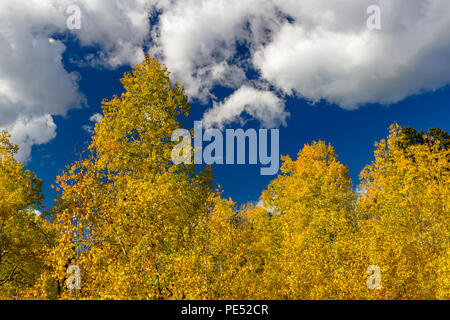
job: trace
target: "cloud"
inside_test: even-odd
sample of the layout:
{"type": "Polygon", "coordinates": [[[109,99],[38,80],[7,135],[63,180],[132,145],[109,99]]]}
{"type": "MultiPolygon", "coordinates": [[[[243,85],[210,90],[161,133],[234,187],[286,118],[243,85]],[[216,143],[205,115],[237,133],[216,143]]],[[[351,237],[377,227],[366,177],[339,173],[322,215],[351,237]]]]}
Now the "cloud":
{"type": "Polygon", "coordinates": [[[257,203],[254,205],[257,207],[259,207],[270,213],[272,216],[274,213],[279,214],[279,212],[277,212],[274,208],[266,207],[265,207],[262,199],[259,199],[257,203]]]}
{"type": "Polygon", "coordinates": [[[62,57],[67,47],[57,36],[70,34],[83,46],[98,47],[98,53],[87,57],[81,57],[85,64],[100,65],[112,68],[122,65],[139,63],[144,57],[144,44],[148,39],[150,29],[148,21],[149,1],[141,1],[81,0],[77,1],[67,0],[32,1],[28,0],[0,1],[0,124],[12,134],[12,140],[19,144],[20,150],[17,158],[26,163],[30,158],[32,145],[47,143],[56,136],[56,127],[52,116],[65,116],[69,110],[86,106],[86,98],[79,90],[78,83],[81,77],[75,72],[68,72],[62,62],[62,57]],[[71,5],[79,5],[81,13],[81,30],[69,30],[66,25],[69,15],[65,10],[71,5]]]}
{"type": "Polygon", "coordinates": [[[18,159],[25,163],[30,160],[31,149],[33,145],[39,145],[47,143],[56,137],[56,126],[51,115],[44,115],[39,117],[27,118],[21,117],[8,127],[8,130],[11,135],[11,142],[20,146],[17,158],[18,159]]]}
{"type": "MultiPolygon", "coordinates": [[[[253,86],[263,90],[269,87],[278,91],[278,95],[296,95],[313,103],[322,100],[336,104],[346,109],[354,109],[365,103],[391,104],[415,94],[440,88],[450,83],[450,2],[445,0],[349,0],[345,1],[325,0],[248,0],[244,1],[206,0],[157,1],[155,5],[161,12],[158,22],[153,28],[151,53],[160,57],[173,73],[174,77],[186,86],[188,94],[205,102],[215,98],[210,92],[216,84],[238,90],[242,86],[253,86]],[[367,8],[374,4],[380,6],[382,30],[367,30],[367,8]],[[255,70],[258,74],[256,78],[247,76],[249,70],[255,70]],[[247,51],[242,52],[242,46],[246,47],[247,51]]],[[[219,112],[215,105],[205,116],[218,115],[213,121],[220,123],[220,115],[224,115],[223,122],[228,122],[230,112],[219,112]]]]}
{"type": "Polygon", "coordinates": [[[146,52],[157,57],[168,66],[174,79],[184,85],[189,96],[205,104],[213,103],[213,107],[203,117],[212,125],[220,126],[231,121],[241,121],[241,113],[247,113],[265,125],[283,124],[286,116],[282,102],[286,95],[294,95],[312,102],[323,100],[337,104],[346,109],[354,109],[366,103],[392,104],[414,94],[440,88],[450,83],[450,2],[446,0],[349,0],[345,1],[325,0],[100,0],[53,0],[43,1],[18,0],[0,2],[0,123],[9,130],[14,129],[15,140],[24,145],[21,159],[29,159],[29,152],[34,143],[45,143],[53,139],[56,131],[52,117],[66,115],[69,110],[81,107],[87,103],[78,86],[80,78],[76,73],[67,71],[61,61],[66,49],[62,35],[84,47],[89,47],[89,54],[79,56],[69,53],[70,61],[86,66],[114,68],[141,62],[146,52]],[[381,30],[367,30],[367,6],[374,4],[381,7],[381,30]],[[68,5],[80,6],[81,12],[81,30],[67,30],[68,5]],[[216,86],[231,88],[234,92],[226,101],[218,102],[213,93],[216,86]],[[268,99],[264,104],[261,96],[268,99]]]}
{"type": "MultiPolygon", "coordinates": [[[[103,116],[99,113],[94,113],[89,119],[90,122],[96,123],[100,123],[103,118],[103,116]]],[[[82,128],[84,130],[90,134],[92,134],[92,136],[95,132],[94,127],[93,125],[83,125],[82,128]]]]}
{"type": "Polygon", "coordinates": [[[18,159],[25,162],[29,159],[32,144],[43,144],[54,138],[56,127],[50,115],[65,115],[69,109],[79,107],[84,103],[84,96],[78,92],[77,78],[75,74],[67,72],[64,68],[61,61],[65,46],[61,41],[50,40],[48,34],[53,32],[57,29],[49,24],[47,20],[57,19],[56,12],[43,3],[38,11],[28,2],[22,4],[17,2],[0,2],[0,124],[12,134],[12,141],[19,144],[20,148],[18,159]],[[35,26],[42,26],[42,31],[35,26]]]}
{"type": "Polygon", "coordinates": [[[263,127],[268,128],[278,127],[280,124],[285,125],[289,113],[284,110],[284,102],[272,92],[268,91],[263,91],[247,86],[242,86],[222,103],[214,103],[214,106],[204,114],[203,122],[206,127],[218,126],[220,129],[224,124],[233,122],[239,119],[239,116],[245,112],[255,119],[259,120],[263,127]]]}
{"type": "Polygon", "coordinates": [[[154,1],[146,0],[80,0],[76,1],[70,0],[54,0],[53,3],[66,8],[70,5],[78,5],[81,10],[81,29],[70,32],[77,38],[81,46],[94,46],[99,48],[98,54],[90,54],[81,58],[80,63],[87,63],[93,66],[99,65],[111,68],[115,68],[124,65],[134,65],[141,62],[145,56],[144,47],[149,40],[150,32],[149,16],[152,12],[151,8],[154,1]]]}
{"type": "Polygon", "coordinates": [[[100,123],[103,118],[103,117],[100,113],[96,113],[92,115],[89,119],[89,121],[96,123],[100,123]]]}
{"type": "Polygon", "coordinates": [[[322,99],[337,104],[346,109],[353,109],[365,103],[376,103],[389,104],[397,102],[411,95],[427,90],[435,90],[450,83],[450,23],[450,3],[446,1],[377,1],[381,10],[382,30],[376,31],[366,29],[365,9],[375,1],[363,1],[357,0],[344,3],[335,1],[303,1],[298,6],[288,1],[279,7],[293,13],[297,22],[283,25],[270,44],[260,48],[253,56],[253,62],[260,71],[263,78],[284,92],[290,94],[294,93],[314,102],[322,99]]]}
{"type": "Polygon", "coordinates": [[[211,95],[211,89],[218,84],[232,88],[238,88],[246,81],[245,66],[240,64],[236,57],[238,42],[250,44],[263,42],[263,27],[269,28],[275,23],[269,19],[265,19],[265,12],[273,13],[274,7],[271,1],[261,0],[262,1],[221,0],[209,1],[185,0],[183,1],[157,1],[155,7],[161,11],[158,24],[153,27],[152,36],[153,44],[150,51],[153,55],[160,57],[169,68],[174,76],[186,87],[187,94],[207,102],[211,95]],[[251,20],[252,24],[247,23],[251,20]]]}

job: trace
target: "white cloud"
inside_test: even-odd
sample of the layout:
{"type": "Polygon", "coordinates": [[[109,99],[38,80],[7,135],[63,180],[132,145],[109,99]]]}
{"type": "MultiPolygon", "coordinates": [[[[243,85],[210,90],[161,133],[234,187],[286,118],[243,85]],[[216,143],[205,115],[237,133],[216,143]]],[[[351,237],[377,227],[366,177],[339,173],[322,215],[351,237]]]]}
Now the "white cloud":
{"type": "Polygon", "coordinates": [[[92,115],[89,119],[89,121],[96,123],[100,123],[103,118],[103,117],[100,113],[96,113],[92,115]]]}
{"type": "Polygon", "coordinates": [[[16,158],[25,163],[29,161],[32,146],[44,144],[50,141],[56,137],[56,126],[51,116],[47,114],[39,117],[28,118],[20,117],[11,125],[7,127],[8,131],[11,135],[11,142],[21,146],[16,158]]]}
{"type": "Polygon", "coordinates": [[[49,41],[48,35],[57,29],[47,21],[58,20],[58,16],[52,8],[45,3],[35,7],[32,2],[23,3],[6,1],[0,3],[0,124],[11,133],[13,142],[18,143],[21,148],[17,159],[26,162],[29,158],[32,145],[45,143],[54,138],[56,126],[53,122],[51,115],[65,115],[70,108],[79,107],[83,102],[83,96],[79,93],[75,74],[68,73],[62,65],[61,60],[65,47],[60,41],[49,41]],[[41,26],[41,30],[35,26],[41,26]]]}
{"type": "Polygon", "coordinates": [[[36,209],[34,209],[34,213],[36,217],[40,217],[42,214],[42,212],[36,209]]]}
{"type": "Polygon", "coordinates": [[[254,118],[260,121],[262,126],[266,128],[270,128],[277,127],[281,124],[286,125],[286,118],[290,115],[284,109],[284,102],[272,92],[268,91],[263,91],[247,86],[243,86],[235,92],[222,103],[214,103],[213,108],[207,111],[204,116],[203,122],[206,127],[216,126],[220,127],[224,124],[233,122],[239,119],[241,114],[245,112],[254,118]]]}
{"type": "MultiPolygon", "coordinates": [[[[89,119],[90,122],[96,123],[100,123],[103,118],[103,116],[99,113],[94,113],[89,119]]],[[[90,134],[94,134],[95,133],[94,126],[92,125],[83,125],[82,128],[84,130],[90,134]]]]}
{"type": "Polygon", "coordinates": [[[153,1],[146,0],[60,0],[52,2],[65,8],[70,5],[78,5],[81,10],[81,29],[72,31],[73,35],[77,37],[81,46],[97,46],[101,49],[97,55],[84,57],[92,65],[101,65],[112,68],[124,65],[134,65],[141,62],[144,58],[144,45],[148,42],[150,33],[149,17],[153,1]]]}
{"type": "Polygon", "coordinates": [[[426,90],[435,90],[450,83],[450,6],[450,2],[436,0],[432,1],[400,0],[394,2],[382,0],[378,1],[381,11],[382,31],[371,31],[366,28],[365,8],[374,1],[346,1],[346,4],[334,1],[307,1],[295,6],[290,0],[279,7],[292,11],[298,21],[293,24],[284,24],[271,43],[259,49],[253,57],[253,62],[261,71],[263,78],[287,93],[295,93],[312,101],[323,99],[347,109],[353,109],[364,103],[379,103],[388,104],[397,102],[410,95],[426,90]]]}
{"type": "MultiPolygon", "coordinates": [[[[345,1],[325,0],[249,0],[243,1],[207,0],[201,1],[191,0],[175,1],[158,1],[156,5],[163,12],[152,34],[154,42],[150,52],[159,55],[180,82],[186,86],[188,94],[206,101],[211,97],[211,88],[217,84],[236,89],[250,83],[262,89],[272,86],[282,94],[294,94],[313,102],[325,100],[347,109],[353,109],[364,103],[394,103],[414,94],[437,89],[450,83],[450,2],[446,0],[349,0],[345,1]],[[380,5],[382,30],[368,30],[366,22],[368,17],[366,10],[372,4],[380,5]],[[239,59],[237,43],[244,43],[250,48],[247,57],[239,59]],[[256,80],[248,79],[244,73],[250,67],[260,72],[260,78],[256,80]],[[222,69],[222,73],[207,72],[222,69]]],[[[222,112],[224,122],[229,120],[229,112],[222,112]]],[[[215,106],[211,113],[219,113],[215,106]]]]}
{"type": "Polygon", "coordinates": [[[15,0],[15,1],[0,1],[0,124],[12,134],[12,140],[19,144],[20,150],[17,158],[25,162],[29,160],[31,148],[34,144],[45,144],[56,136],[56,126],[53,121],[52,116],[65,116],[68,110],[81,107],[86,104],[83,94],[79,92],[78,83],[80,76],[75,72],[69,73],[62,64],[62,56],[66,49],[65,45],[59,40],[55,40],[55,34],[72,34],[82,46],[99,47],[99,53],[86,59],[89,63],[109,67],[115,67],[125,64],[134,64],[140,62],[144,56],[143,43],[148,40],[150,29],[147,18],[149,1],[74,0],[50,0],[46,1],[15,0]],[[69,31],[66,24],[67,16],[66,10],[69,5],[78,5],[82,11],[81,29],[69,31]]]}
{"type": "Polygon", "coordinates": [[[276,212],[274,208],[269,207],[265,207],[263,203],[262,199],[259,199],[257,203],[254,205],[257,207],[259,207],[270,213],[272,216],[274,213],[278,214],[280,213],[276,212]]]}
{"type": "Polygon", "coordinates": [[[24,145],[21,157],[27,159],[33,143],[46,143],[55,136],[55,127],[50,118],[56,115],[64,116],[68,110],[82,106],[85,102],[78,88],[79,75],[67,71],[60,60],[67,47],[54,35],[69,34],[82,46],[98,48],[97,52],[81,57],[70,55],[71,60],[86,65],[114,68],[123,65],[133,65],[142,61],[146,50],[167,65],[174,78],[186,87],[188,95],[205,103],[217,100],[212,93],[213,87],[220,85],[236,91],[226,101],[216,103],[205,115],[205,119],[218,126],[240,119],[240,113],[245,112],[267,125],[282,124],[286,116],[281,102],[284,95],[294,94],[313,102],[323,99],[347,109],[357,108],[361,104],[373,102],[388,104],[401,100],[408,96],[428,90],[435,90],[450,83],[450,2],[446,0],[346,0],[201,0],[16,0],[0,2],[0,123],[8,129],[15,128],[16,141],[24,145]],[[381,6],[382,30],[369,31],[366,26],[367,7],[374,4],[381,6]],[[81,9],[81,29],[69,31],[66,25],[68,5],[78,5],[81,9]],[[156,17],[154,26],[149,25],[149,16],[156,17]],[[261,96],[269,98],[266,103],[261,103],[261,96]]]}

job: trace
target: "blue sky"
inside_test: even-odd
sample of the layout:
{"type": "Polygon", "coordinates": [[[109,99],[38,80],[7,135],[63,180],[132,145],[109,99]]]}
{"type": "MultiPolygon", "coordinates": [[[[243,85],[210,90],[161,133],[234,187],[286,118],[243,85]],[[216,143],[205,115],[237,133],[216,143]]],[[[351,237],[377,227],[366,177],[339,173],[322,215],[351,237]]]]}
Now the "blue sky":
{"type": "MultiPolygon", "coordinates": [[[[436,91],[411,96],[398,103],[388,106],[377,104],[365,105],[356,110],[345,110],[336,105],[323,102],[313,105],[304,99],[294,98],[286,98],[286,108],[290,114],[285,127],[280,126],[280,153],[294,158],[305,143],[321,140],[331,143],[338,154],[341,161],[349,167],[351,177],[356,188],[360,171],[373,160],[374,142],[386,137],[390,124],[396,122],[402,126],[411,126],[418,129],[427,129],[437,126],[450,132],[450,86],[436,91]]],[[[91,135],[82,128],[93,113],[101,112],[101,100],[124,91],[119,80],[128,68],[124,67],[114,71],[88,68],[75,68],[81,75],[80,87],[87,97],[89,107],[70,111],[67,117],[56,117],[55,122],[60,129],[55,139],[47,144],[35,147],[32,152],[32,161],[26,166],[44,179],[44,190],[47,197],[45,204],[50,207],[55,194],[50,187],[60,169],[75,160],[77,155],[89,144],[91,135]]],[[[275,176],[260,176],[260,164],[256,165],[214,165],[215,183],[220,184],[224,191],[224,196],[230,197],[239,204],[258,201],[261,193],[275,176]]],[[[193,128],[193,122],[199,120],[208,107],[197,102],[192,104],[191,114],[184,122],[184,128],[193,128]]],[[[250,120],[244,127],[239,124],[229,124],[225,128],[259,128],[259,122],[250,120]]],[[[228,90],[218,88],[216,94],[229,95],[228,90]]],[[[71,68],[68,62],[67,69],[71,68]]]]}
{"type": "MultiPolygon", "coordinates": [[[[53,0],[48,2],[0,3],[0,121],[13,135],[13,140],[23,148],[19,158],[44,181],[45,205],[50,207],[55,195],[50,187],[60,170],[75,160],[77,155],[88,145],[91,135],[85,127],[94,125],[90,118],[101,111],[101,100],[123,92],[119,79],[147,54],[157,57],[168,66],[174,79],[186,86],[186,92],[192,100],[192,110],[183,127],[191,128],[196,120],[228,128],[254,128],[267,127],[280,129],[280,153],[294,157],[304,144],[321,139],[333,144],[341,161],[349,167],[352,180],[356,186],[361,169],[373,160],[374,143],[387,135],[389,125],[393,123],[425,130],[437,126],[450,132],[450,2],[443,0],[430,1],[400,0],[395,2],[358,0],[338,1],[294,1],[260,0],[233,1],[211,0],[200,1],[100,0],[84,1],[53,0]],[[366,8],[374,3],[380,7],[381,30],[368,30],[366,8]],[[81,29],[68,30],[66,7],[76,5],[81,11],[81,29]]],[[[213,171],[225,194],[239,203],[257,202],[262,191],[274,177],[260,175],[260,165],[214,165],[213,171]]]]}

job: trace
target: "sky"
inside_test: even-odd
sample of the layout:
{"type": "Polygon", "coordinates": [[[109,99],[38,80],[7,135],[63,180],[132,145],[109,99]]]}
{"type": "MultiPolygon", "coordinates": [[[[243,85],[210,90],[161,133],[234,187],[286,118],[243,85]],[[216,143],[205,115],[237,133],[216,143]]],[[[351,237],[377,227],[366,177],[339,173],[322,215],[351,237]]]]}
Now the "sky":
{"type": "MultiPolygon", "coordinates": [[[[51,206],[55,193],[50,187],[59,171],[77,159],[77,155],[89,144],[95,122],[101,120],[101,101],[123,92],[119,79],[147,55],[155,57],[169,68],[172,79],[184,85],[192,106],[190,117],[184,121],[184,127],[192,129],[194,121],[202,120],[205,126],[223,128],[276,128],[280,130],[280,153],[294,158],[304,144],[322,139],[333,145],[341,161],[348,167],[356,189],[359,172],[373,160],[374,142],[386,137],[389,125],[395,122],[421,130],[437,126],[450,132],[450,2],[446,0],[162,0],[0,0],[0,124],[12,134],[12,141],[21,147],[17,158],[44,180],[45,206],[51,206]]],[[[260,176],[260,165],[214,165],[215,180],[224,190],[224,194],[241,204],[249,201],[258,202],[261,192],[275,176],[260,176]]]]}

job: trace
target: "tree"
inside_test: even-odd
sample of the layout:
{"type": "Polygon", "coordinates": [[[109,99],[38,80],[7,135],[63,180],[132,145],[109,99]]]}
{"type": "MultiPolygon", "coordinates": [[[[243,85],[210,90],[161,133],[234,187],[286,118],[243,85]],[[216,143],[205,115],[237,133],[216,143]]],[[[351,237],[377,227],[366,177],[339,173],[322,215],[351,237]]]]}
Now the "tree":
{"type": "Polygon", "coordinates": [[[274,215],[279,215],[281,231],[281,243],[276,255],[271,256],[277,260],[271,263],[277,272],[272,272],[278,282],[277,291],[272,293],[274,298],[285,299],[323,299],[344,298],[343,283],[349,280],[345,267],[349,259],[347,252],[343,250],[345,241],[355,232],[355,219],[352,209],[354,197],[347,168],[339,162],[333,148],[323,142],[316,142],[311,145],[306,145],[298,154],[297,160],[293,161],[290,157],[283,157],[282,174],[270,183],[269,187],[262,195],[264,206],[274,209],[274,215]]]}
{"type": "Polygon", "coordinates": [[[177,119],[187,114],[190,108],[182,86],[170,83],[169,72],[154,59],[148,58],[120,80],[126,89],[123,94],[103,103],[103,119],[96,127],[92,142],[83,159],[68,167],[57,179],[57,190],[61,192],[61,203],[55,208],[57,221],[54,225],[58,244],[51,254],[53,272],[52,276],[62,283],[67,277],[66,269],[68,262],[80,266],[82,275],[82,288],[80,292],[63,292],[61,298],[136,299],[177,299],[198,297],[195,293],[199,284],[184,277],[192,266],[201,267],[197,262],[200,258],[205,218],[211,208],[210,199],[212,190],[210,170],[199,172],[191,165],[175,165],[171,160],[171,152],[174,144],[171,140],[171,133],[181,126],[177,119]]]}
{"type": "Polygon", "coordinates": [[[18,148],[10,144],[4,132],[1,139],[0,210],[2,225],[0,231],[0,294],[5,296],[72,299],[444,299],[450,299],[450,240],[449,135],[441,129],[431,128],[427,134],[393,124],[387,139],[376,143],[375,160],[361,171],[358,192],[353,191],[347,167],[340,162],[333,148],[322,141],[303,146],[294,161],[288,156],[282,158],[281,174],[273,180],[262,194],[262,205],[247,204],[238,209],[232,199],[223,199],[221,188],[213,186],[210,166],[202,170],[190,164],[175,164],[171,157],[176,142],[171,141],[172,133],[181,126],[180,121],[190,108],[182,86],[171,82],[169,72],[154,59],[148,58],[121,79],[126,92],[103,102],[103,119],[97,125],[90,145],[79,160],[67,167],[57,179],[56,189],[60,193],[53,208],[50,233],[45,219],[35,216],[33,208],[41,202],[40,181],[12,157],[18,148]],[[77,265],[81,270],[81,290],[68,291],[64,285],[69,265],[77,265]],[[370,287],[367,270],[381,270],[381,287],[370,287]],[[33,291],[28,290],[39,277],[33,291]]]}
{"type": "Polygon", "coordinates": [[[238,235],[241,255],[240,262],[236,269],[236,280],[233,288],[234,292],[233,299],[254,299],[261,300],[276,299],[278,291],[280,287],[279,278],[279,265],[281,242],[282,239],[280,215],[276,214],[274,215],[272,211],[259,205],[248,204],[239,210],[235,219],[239,222],[235,231],[238,235]]]}
{"type": "Polygon", "coordinates": [[[24,169],[22,164],[13,158],[19,149],[9,141],[10,136],[3,130],[0,136],[0,299],[18,299],[26,297],[41,273],[45,268],[44,260],[45,252],[50,240],[47,228],[47,221],[35,209],[39,209],[43,198],[41,191],[42,181],[31,172],[24,169]]]}
{"type": "Polygon", "coordinates": [[[399,146],[404,149],[408,147],[413,145],[424,144],[433,144],[439,141],[440,146],[445,149],[450,149],[450,135],[446,131],[436,127],[429,129],[426,135],[422,129],[419,133],[418,131],[411,127],[408,126],[400,129],[400,134],[402,138],[399,142],[399,146]]]}
{"type": "Polygon", "coordinates": [[[365,245],[364,254],[369,263],[380,267],[382,276],[382,288],[373,292],[365,297],[389,299],[433,299],[450,297],[449,276],[449,231],[450,222],[449,149],[442,146],[439,137],[444,137],[440,133],[432,137],[424,135],[415,136],[413,131],[402,129],[397,125],[392,125],[388,139],[376,143],[375,161],[364,169],[361,174],[363,192],[358,200],[356,209],[359,214],[359,225],[362,236],[361,240],[365,245]],[[421,138],[419,142],[413,142],[421,138]]]}

